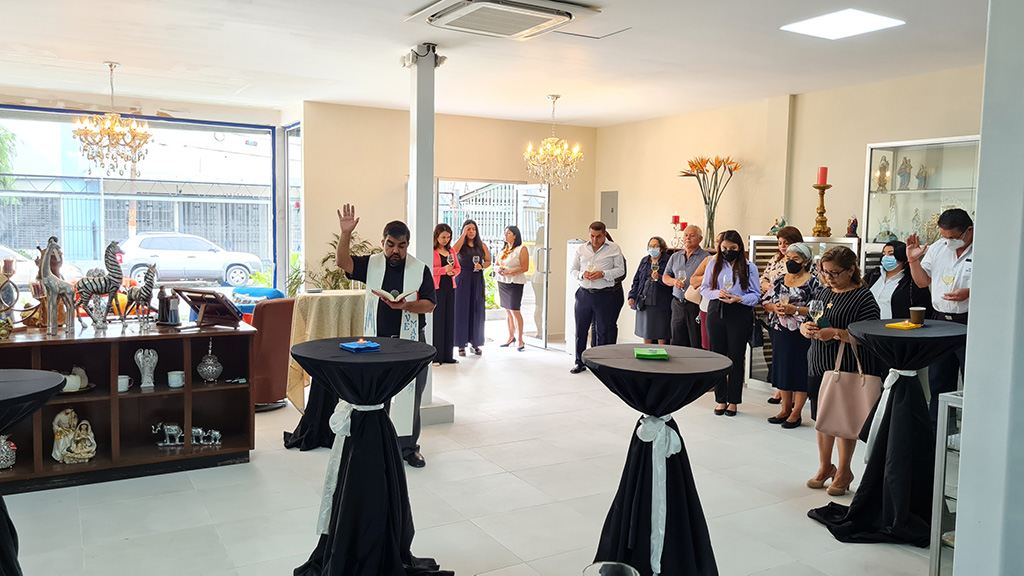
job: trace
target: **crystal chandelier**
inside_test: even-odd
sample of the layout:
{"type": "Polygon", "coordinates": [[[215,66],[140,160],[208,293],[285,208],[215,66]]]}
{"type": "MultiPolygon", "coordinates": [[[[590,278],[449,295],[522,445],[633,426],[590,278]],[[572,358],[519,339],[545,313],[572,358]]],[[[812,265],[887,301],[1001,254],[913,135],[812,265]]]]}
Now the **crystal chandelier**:
{"type": "Polygon", "coordinates": [[[568,143],[563,139],[555,138],[555,104],[560,95],[547,95],[552,103],[552,136],[543,140],[535,151],[531,142],[523,156],[527,165],[527,169],[531,176],[552,187],[561,185],[564,189],[568,189],[568,181],[577,173],[578,165],[585,156],[581,153],[578,143],[570,150],[568,143]]]}
{"type": "Polygon", "coordinates": [[[123,119],[114,111],[114,88],[113,79],[114,69],[120,65],[116,62],[105,62],[110,71],[110,112],[85,118],[76,119],[73,135],[81,144],[81,152],[90,163],[89,175],[94,168],[105,169],[107,176],[116,173],[122,177],[127,169],[131,177],[138,176],[137,164],[146,157],[146,145],[151,138],[148,123],[140,123],[133,119],[123,119]]]}

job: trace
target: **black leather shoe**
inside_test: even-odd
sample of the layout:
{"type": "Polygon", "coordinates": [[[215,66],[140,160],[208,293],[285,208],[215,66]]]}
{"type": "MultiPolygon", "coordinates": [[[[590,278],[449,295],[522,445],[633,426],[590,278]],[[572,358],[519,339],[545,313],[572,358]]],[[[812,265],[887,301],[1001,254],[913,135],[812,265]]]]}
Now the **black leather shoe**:
{"type": "Polygon", "coordinates": [[[721,416],[722,415],[726,412],[726,408],[715,408],[713,413],[717,416],[721,416]]]}
{"type": "Polygon", "coordinates": [[[780,398],[782,397],[771,397],[766,401],[770,404],[781,404],[782,399],[780,398]]]}
{"type": "Polygon", "coordinates": [[[417,451],[405,455],[403,458],[408,465],[415,468],[423,468],[426,464],[424,457],[417,451]]]}
{"type": "Polygon", "coordinates": [[[795,421],[791,421],[787,420],[782,423],[780,427],[787,429],[792,429],[800,427],[802,423],[802,418],[799,418],[795,421]]]}
{"type": "Polygon", "coordinates": [[[782,424],[787,421],[788,417],[789,416],[783,417],[777,417],[773,416],[768,418],[767,421],[772,424],[782,424]]]}
{"type": "Polygon", "coordinates": [[[570,368],[570,373],[575,374],[581,373],[582,372],[586,370],[585,366],[580,364],[576,364],[571,370],[570,368]]]}
{"type": "Polygon", "coordinates": [[[737,411],[735,410],[730,410],[726,409],[724,412],[725,415],[728,416],[732,417],[737,415],[737,411]]]}

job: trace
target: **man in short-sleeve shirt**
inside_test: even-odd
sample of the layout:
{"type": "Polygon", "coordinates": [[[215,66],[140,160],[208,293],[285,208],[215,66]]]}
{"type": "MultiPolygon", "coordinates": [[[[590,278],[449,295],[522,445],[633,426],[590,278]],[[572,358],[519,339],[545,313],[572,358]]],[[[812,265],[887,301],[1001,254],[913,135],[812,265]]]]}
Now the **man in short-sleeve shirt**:
{"type": "Polygon", "coordinates": [[[684,229],[683,236],[684,247],[670,257],[662,277],[663,283],[673,288],[673,299],[671,307],[671,345],[701,348],[701,333],[699,323],[700,305],[685,300],[685,293],[693,274],[709,253],[701,248],[702,232],[698,226],[690,225],[684,229]]]}

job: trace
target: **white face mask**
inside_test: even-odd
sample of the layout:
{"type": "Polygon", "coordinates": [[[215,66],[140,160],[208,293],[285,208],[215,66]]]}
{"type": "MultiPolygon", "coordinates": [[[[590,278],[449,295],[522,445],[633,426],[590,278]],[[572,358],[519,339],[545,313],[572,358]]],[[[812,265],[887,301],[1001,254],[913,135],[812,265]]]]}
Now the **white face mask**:
{"type": "Polygon", "coordinates": [[[951,250],[958,250],[963,247],[965,243],[962,239],[956,238],[947,238],[943,241],[945,241],[947,247],[951,250]]]}

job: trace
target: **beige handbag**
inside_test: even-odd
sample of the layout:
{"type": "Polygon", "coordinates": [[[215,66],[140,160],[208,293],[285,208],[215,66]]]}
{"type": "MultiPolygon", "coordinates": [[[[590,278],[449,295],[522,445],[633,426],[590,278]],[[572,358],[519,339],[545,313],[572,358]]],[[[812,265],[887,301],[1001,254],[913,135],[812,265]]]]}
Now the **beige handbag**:
{"type": "Polygon", "coordinates": [[[702,297],[699,289],[695,288],[691,285],[692,286],[688,286],[684,294],[684,298],[685,300],[695,304],[700,305],[702,300],[702,297]]]}
{"type": "Polygon", "coordinates": [[[858,373],[841,372],[840,368],[846,342],[840,344],[834,371],[823,374],[818,400],[818,407],[815,429],[825,434],[846,439],[858,439],[865,422],[881,393],[881,379],[876,376],[864,374],[855,343],[851,344],[854,355],[857,361],[858,373]]]}

